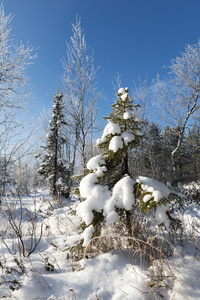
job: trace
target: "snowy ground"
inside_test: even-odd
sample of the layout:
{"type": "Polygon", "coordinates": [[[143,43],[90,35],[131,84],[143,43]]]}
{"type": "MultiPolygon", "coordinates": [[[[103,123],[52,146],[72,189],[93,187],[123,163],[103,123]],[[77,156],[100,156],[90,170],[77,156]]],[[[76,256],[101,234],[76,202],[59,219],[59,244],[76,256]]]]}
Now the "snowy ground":
{"type": "Polygon", "coordinates": [[[151,266],[142,264],[134,259],[133,250],[115,250],[87,259],[83,258],[79,261],[71,257],[67,249],[70,245],[74,245],[81,237],[78,234],[79,221],[77,217],[69,213],[76,204],[75,201],[67,201],[63,207],[54,208],[51,204],[51,198],[45,190],[40,190],[31,197],[22,197],[22,209],[14,199],[8,201],[8,206],[4,205],[0,217],[0,231],[1,235],[0,250],[0,298],[12,298],[22,300],[59,300],[75,299],[80,300],[99,299],[108,300],[133,299],[137,300],[142,299],[200,299],[200,207],[194,204],[189,205],[182,216],[186,233],[182,245],[178,245],[174,250],[173,255],[163,263],[162,278],[158,270],[153,270],[151,266]],[[8,217],[16,221],[16,226],[20,226],[24,242],[30,249],[31,245],[31,229],[34,223],[34,229],[37,235],[36,243],[41,231],[41,225],[43,222],[42,237],[35,251],[29,257],[21,258],[17,253],[13,256],[9,251],[14,253],[21,245],[13,234],[13,230],[7,221],[8,217]],[[8,215],[8,210],[15,207],[14,214],[8,215]],[[153,283],[152,278],[153,272],[158,274],[153,283]],[[45,270],[45,258],[47,267],[53,270],[45,270]],[[23,218],[19,219],[22,212],[23,218]],[[7,220],[4,214],[7,213],[7,220]]]}

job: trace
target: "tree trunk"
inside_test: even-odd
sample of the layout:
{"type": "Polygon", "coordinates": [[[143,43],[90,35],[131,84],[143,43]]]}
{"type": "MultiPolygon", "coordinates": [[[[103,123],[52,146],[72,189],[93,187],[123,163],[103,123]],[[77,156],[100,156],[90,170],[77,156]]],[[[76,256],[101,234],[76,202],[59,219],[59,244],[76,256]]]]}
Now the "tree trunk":
{"type": "Polygon", "coordinates": [[[128,153],[127,153],[123,156],[122,161],[122,175],[124,175],[128,174],[129,175],[128,160],[128,153]]]}
{"type": "Polygon", "coordinates": [[[55,200],[58,195],[57,186],[57,169],[58,165],[57,167],[58,150],[58,129],[56,129],[55,136],[56,139],[55,144],[55,155],[54,166],[54,170],[53,183],[52,192],[54,200],[55,200]]]}

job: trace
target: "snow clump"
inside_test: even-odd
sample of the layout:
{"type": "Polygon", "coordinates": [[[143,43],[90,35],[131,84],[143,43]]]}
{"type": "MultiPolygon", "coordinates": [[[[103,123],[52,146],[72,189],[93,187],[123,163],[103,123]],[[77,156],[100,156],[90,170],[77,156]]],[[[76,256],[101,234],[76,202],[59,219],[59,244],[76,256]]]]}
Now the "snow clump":
{"type": "Polygon", "coordinates": [[[106,218],[106,222],[109,226],[110,225],[117,222],[119,220],[119,216],[117,212],[116,213],[116,208],[126,209],[124,210],[130,211],[135,203],[135,199],[133,191],[133,189],[135,182],[130,176],[127,175],[117,182],[113,188],[112,195],[107,201],[105,205],[103,214],[106,218]]]}
{"type": "Polygon", "coordinates": [[[111,194],[111,193],[108,188],[108,186],[103,186],[99,184],[97,184],[98,180],[97,178],[97,174],[93,173],[86,175],[81,181],[80,184],[80,193],[82,198],[86,199],[86,200],[80,203],[77,208],[77,213],[87,225],[91,224],[93,220],[94,216],[93,211],[95,211],[101,213],[104,207],[106,201],[110,198],[111,194]]]}
{"type": "Polygon", "coordinates": [[[106,173],[107,169],[105,165],[105,159],[106,157],[102,155],[98,155],[93,157],[88,161],[88,162],[86,166],[89,170],[94,171],[96,173],[97,177],[102,177],[105,171],[106,173]]]}
{"type": "Polygon", "coordinates": [[[82,234],[82,238],[84,239],[83,246],[84,247],[86,247],[89,242],[91,239],[94,232],[94,227],[95,226],[91,225],[90,226],[86,228],[82,234]]]}
{"type": "Polygon", "coordinates": [[[132,114],[129,112],[125,112],[123,116],[123,117],[125,120],[130,119],[132,118],[132,114]]]}
{"type": "Polygon", "coordinates": [[[114,134],[113,135],[117,134],[121,134],[121,129],[119,125],[114,123],[110,121],[108,121],[108,123],[104,129],[103,134],[101,138],[97,139],[96,145],[97,145],[102,142],[105,142],[106,141],[106,137],[110,134],[114,134]]]}
{"type": "Polygon", "coordinates": [[[118,90],[118,94],[124,94],[125,93],[125,89],[123,88],[121,88],[118,90]]]}
{"type": "Polygon", "coordinates": [[[158,224],[164,224],[167,230],[170,231],[170,221],[168,217],[167,212],[169,209],[169,204],[168,202],[165,206],[164,204],[159,204],[160,199],[167,199],[171,191],[164,183],[158,181],[151,178],[140,176],[135,180],[139,183],[141,183],[141,186],[143,190],[150,193],[150,194],[145,195],[143,199],[144,202],[148,202],[152,198],[158,204],[156,207],[155,215],[155,219],[158,224]]]}
{"type": "Polygon", "coordinates": [[[158,181],[151,178],[140,176],[138,176],[136,181],[142,184],[142,189],[147,191],[148,192],[152,192],[152,196],[154,197],[154,201],[158,202],[157,203],[163,198],[168,198],[168,197],[171,192],[171,190],[163,183],[158,181]]]}
{"type": "Polygon", "coordinates": [[[113,152],[117,152],[118,150],[123,148],[123,142],[121,137],[119,136],[114,136],[111,140],[109,144],[109,150],[112,150],[113,152]]]}
{"type": "Polygon", "coordinates": [[[118,91],[118,95],[120,96],[122,101],[125,101],[127,98],[128,96],[128,100],[131,101],[132,101],[132,100],[128,92],[128,88],[126,86],[125,90],[124,88],[120,88],[118,91]]]}
{"type": "Polygon", "coordinates": [[[131,141],[135,140],[135,135],[128,131],[124,131],[121,136],[123,139],[126,146],[129,144],[127,143],[133,142],[131,141]]]}

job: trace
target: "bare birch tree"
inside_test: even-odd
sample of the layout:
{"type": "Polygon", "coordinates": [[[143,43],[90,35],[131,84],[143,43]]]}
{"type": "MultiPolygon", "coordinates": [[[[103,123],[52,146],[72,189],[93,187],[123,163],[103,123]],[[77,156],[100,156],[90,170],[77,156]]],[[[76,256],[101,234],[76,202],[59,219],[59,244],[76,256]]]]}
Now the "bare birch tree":
{"type": "Polygon", "coordinates": [[[94,66],[94,53],[90,54],[86,43],[85,36],[81,27],[81,20],[77,16],[76,20],[76,24],[72,24],[73,35],[72,35],[69,43],[66,43],[67,47],[66,53],[67,57],[63,59],[62,64],[63,62],[64,73],[62,79],[64,85],[66,108],[68,128],[71,135],[72,147],[72,162],[73,170],[74,172],[78,151],[81,157],[81,165],[84,166],[86,162],[86,145],[88,140],[91,140],[91,136],[93,135],[94,127],[97,116],[97,102],[100,97],[100,94],[97,90],[96,82],[97,78],[97,70],[94,66]]]}
{"type": "Polygon", "coordinates": [[[35,57],[33,54],[33,48],[29,44],[26,48],[21,42],[19,45],[15,44],[11,36],[12,27],[10,25],[12,18],[11,14],[6,17],[3,5],[1,3],[0,8],[0,160],[4,161],[0,169],[2,177],[7,164],[11,162],[16,152],[23,146],[27,139],[24,134],[22,137],[24,129],[23,125],[21,121],[21,116],[27,108],[28,99],[29,95],[27,85],[28,87],[28,79],[26,72],[26,70],[30,65],[35,57]]]}
{"type": "Polygon", "coordinates": [[[167,67],[170,69],[169,76],[169,80],[164,82],[160,80],[159,76],[157,77],[157,81],[154,86],[155,92],[154,103],[158,109],[164,120],[174,126],[177,126],[178,133],[178,137],[177,144],[175,148],[171,153],[174,171],[176,171],[176,167],[175,158],[177,153],[181,146],[183,138],[186,128],[189,124],[189,120],[199,111],[200,105],[199,96],[200,98],[200,39],[197,44],[193,45],[187,45],[184,52],[179,55],[181,56],[171,60],[171,65],[167,67]]]}

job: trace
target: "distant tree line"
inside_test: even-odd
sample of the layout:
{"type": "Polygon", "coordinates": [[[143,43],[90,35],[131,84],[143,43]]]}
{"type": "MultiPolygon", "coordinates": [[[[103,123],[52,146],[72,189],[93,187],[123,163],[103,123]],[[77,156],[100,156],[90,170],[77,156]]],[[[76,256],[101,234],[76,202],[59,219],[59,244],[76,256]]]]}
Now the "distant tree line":
{"type": "Polygon", "coordinates": [[[176,126],[172,127],[166,126],[162,129],[158,124],[147,122],[143,126],[143,135],[141,143],[135,150],[131,151],[131,156],[132,158],[130,162],[131,166],[131,171],[134,176],[140,175],[140,174],[165,182],[169,182],[173,184],[180,184],[199,180],[200,172],[200,124],[196,123],[188,130],[184,134],[182,138],[181,146],[174,156],[174,161],[173,163],[171,153],[176,147],[179,136],[179,128],[176,126]],[[175,173],[174,170],[174,162],[175,164],[175,173]]]}

